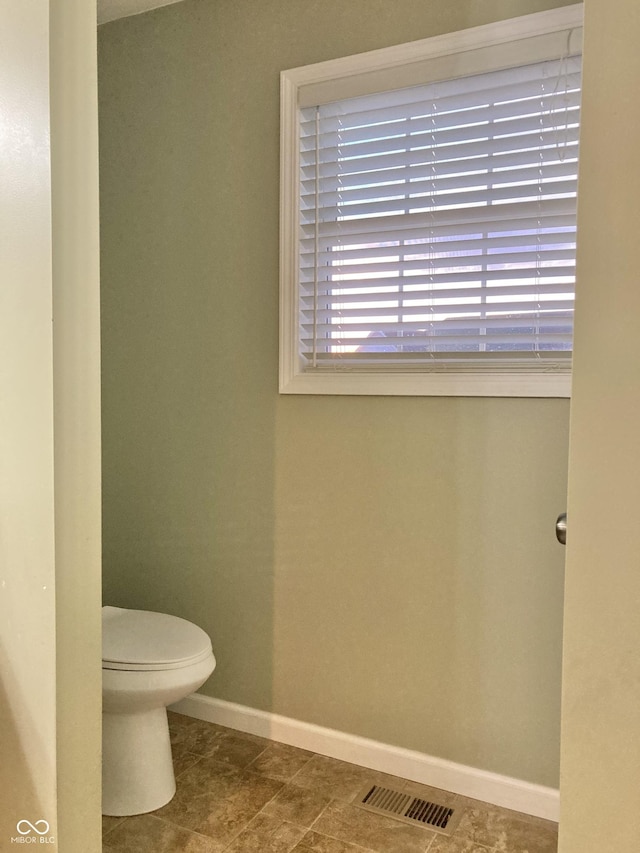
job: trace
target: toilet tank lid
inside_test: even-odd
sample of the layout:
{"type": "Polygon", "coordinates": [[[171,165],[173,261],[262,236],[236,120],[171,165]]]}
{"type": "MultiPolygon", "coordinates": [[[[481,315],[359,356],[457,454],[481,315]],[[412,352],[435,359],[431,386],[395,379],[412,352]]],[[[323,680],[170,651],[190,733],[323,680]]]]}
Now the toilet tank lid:
{"type": "Polygon", "coordinates": [[[186,664],[211,650],[211,640],[202,629],[188,621],[178,617],[161,613],[104,606],[102,610],[102,658],[104,662],[157,665],[166,664],[186,664]]]}

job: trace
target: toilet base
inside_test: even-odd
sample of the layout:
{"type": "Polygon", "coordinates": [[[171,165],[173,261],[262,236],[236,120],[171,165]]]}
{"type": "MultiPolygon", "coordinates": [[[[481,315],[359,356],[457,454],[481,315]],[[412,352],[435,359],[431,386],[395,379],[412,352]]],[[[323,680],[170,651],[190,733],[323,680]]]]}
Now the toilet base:
{"type": "Polygon", "coordinates": [[[167,716],[165,706],[130,714],[103,712],[103,737],[102,808],[103,814],[111,816],[126,816],[145,813],[155,810],[169,802],[175,794],[176,786],[173,768],[167,716]]]}

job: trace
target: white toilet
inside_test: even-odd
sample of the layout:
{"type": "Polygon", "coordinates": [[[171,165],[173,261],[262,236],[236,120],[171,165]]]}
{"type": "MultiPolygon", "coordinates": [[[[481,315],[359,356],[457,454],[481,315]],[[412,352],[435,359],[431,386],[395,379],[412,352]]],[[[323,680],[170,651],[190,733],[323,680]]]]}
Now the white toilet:
{"type": "Polygon", "coordinates": [[[102,660],[103,688],[103,815],[122,816],[145,813],[159,808],[172,798],[176,789],[171,754],[166,707],[198,689],[214,671],[215,662],[210,639],[202,629],[183,619],[165,614],[106,606],[102,610],[103,644],[102,660]]]}

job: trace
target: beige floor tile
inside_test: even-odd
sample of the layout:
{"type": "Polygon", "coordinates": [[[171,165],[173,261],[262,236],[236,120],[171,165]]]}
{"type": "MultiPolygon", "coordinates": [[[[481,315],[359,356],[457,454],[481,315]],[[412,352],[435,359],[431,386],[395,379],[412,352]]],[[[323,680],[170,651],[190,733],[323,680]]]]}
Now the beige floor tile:
{"type": "Polygon", "coordinates": [[[319,793],[326,793],[335,799],[351,802],[363,789],[368,784],[375,784],[387,787],[401,787],[406,781],[393,776],[328,757],[315,754],[291,780],[297,786],[314,790],[319,793]]]}
{"type": "Polygon", "coordinates": [[[269,835],[273,833],[280,827],[283,822],[282,818],[275,815],[267,814],[264,809],[260,812],[247,825],[246,830],[256,834],[269,835]]]}
{"type": "Polygon", "coordinates": [[[294,853],[372,853],[374,852],[358,845],[353,844],[323,835],[312,830],[304,836],[303,840],[298,846],[294,848],[294,853]]]}
{"type": "Polygon", "coordinates": [[[127,818],[121,817],[110,816],[102,815],[102,833],[103,837],[106,835],[127,818]]]}
{"type": "Polygon", "coordinates": [[[176,780],[176,794],[172,800],[158,812],[173,810],[179,807],[183,800],[187,801],[198,795],[206,796],[210,793],[215,793],[221,796],[228,790],[235,786],[242,771],[225,764],[219,763],[212,759],[205,756],[182,773],[176,780]]]}
{"type": "Polygon", "coordinates": [[[235,771],[206,757],[182,774],[177,781],[178,789],[173,800],[156,813],[163,818],[186,828],[215,838],[222,843],[229,844],[282,788],[282,783],[255,774],[235,771]]]}
{"type": "Polygon", "coordinates": [[[202,756],[198,754],[190,752],[185,748],[185,744],[179,743],[172,745],[172,753],[174,772],[176,777],[200,760],[202,756]]]}
{"type": "Polygon", "coordinates": [[[531,824],[542,829],[556,831],[558,830],[558,823],[509,809],[497,806],[493,804],[459,795],[457,798],[458,805],[466,808],[477,809],[497,813],[508,819],[523,821],[531,824]]]}
{"type": "Polygon", "coordinates": [[[305,766],[312,757],[313,753],[280,743],[275,742],[268,745],[264,750],[247,768],[252,771],[281,781],[288,781],[305,766]]]}
{"type": "Polygon", "coordinates": [[[346,803],[333,801],[325,810],[313,825],[313,830],[336,839],[356,844],[379,853],[424,853],[434,836],[434,832],[418,827],[414,827],[386,816],[375,814],[346,803]]]}
{"type": "Polygon", "coordinates": [[[268,747],[274,743],[267,739],[180,715],[170,713],[169,717],[170,723],[169,727],[173,754],[180,757],[187,752],[199,756],[215,756],[217,760],[232,766],[243,768],[253,761],[268,747]]]}
{"type": "Polygon", "coordinates": [[[170,729],[176,729],[182,726],[188,726],[193,722],[195,718],[182,714],[178,713],[167,708],[167,714],[168,724],[170,729]]]}
{"type": "Polygon", "coordinates": [[[283,823],[282,819],[275,815],[267,814],[263,808],[247,825],[246,830],[258,834],[267,835],[272,833],[283,823]]]}
{"type": "Polygon", "coordinates": [[[287,784],[264,808],[262,812],[304,827],[310,827],[330,802],[330,797],[312,790],[301,788],[293,784],[287,784]]]}
{"type": "Polygon", "coordinates": [[[495,808],[466,808],[461,822],[455,833],[456,837],[465,838],[495,850],[498,853],[557,853],[557,825],[545,821],[533,822],[520,816],[514,817],[517,813],[495,808]]]}
{"type": "Polygon", "coordinates": [[[224,853],[291,853],[306,832],[305,828],[284,822],[280,822],[274,830],[268,833],[255,832],[248,829],[242,832],[231,844],[224,853]]]}
{"type": "Polygon", "coordinates": [[[480,845],[475,842],[468,839],[455,837],[451,838],[444,836],[437,836],[433,841],[430,847],[428,848],[427,853],[493,853],[494,848],[491,848],[480,845]]]}
{"type": "Polygon", "coordinates": [[[143,815],[130,818],[111,831],[108,837],[108,849],[114,853],[163,853],[219,853],[223,848],[211,839],[206,838],[166,822],[152,815],[143,815]]]}
{"type": "Polygon", "coordinates": [[[168,721],[170,728],[174,728],[183,725],[187,725],[191,723],[194,718],[174,711],[169,708],[167,710],[167,715],[168,721]]]}
{"type": "Polygon", "coordinates": [[[179,746],[182,750],[199,755],[209,754],[214,744],[220,736],[232,731],[221,726],[170,712],[168,712],[169,728],[172,748],[179,746]]]}
{"type": "Polygon", "coordinates": [[[269,747],[269,741],[264,739],[238,732],[220,733],[207,756],[218,762],[240,769],[245,769],[269,747]]]}

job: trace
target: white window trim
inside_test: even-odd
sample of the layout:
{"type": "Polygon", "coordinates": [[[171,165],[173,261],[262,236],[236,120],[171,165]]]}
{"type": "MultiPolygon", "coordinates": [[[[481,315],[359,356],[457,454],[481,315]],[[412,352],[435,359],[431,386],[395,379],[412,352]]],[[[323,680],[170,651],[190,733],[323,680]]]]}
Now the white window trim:
{"type": "Polygon", "coordinates": [[[301,89],[312,86],[320,93],[324,85],[330,93],[332,85],[353,81],[357,87],[357,76],[396,69],[401,75],[403,67],[440,57],[582,27],[584,7],[582,3],[365,53],[288,70],[281,73],[281,153],[280,238],[280,354],[279,391],[283,394],[485,396],[546,397],[571,397],[571,372],[551,372],[545,373],[517,372],[486,374],[387,371],[371,372],[341,371],[311,374],[303,371],[298,348],[298,205],[299,183],[298,116],[301,89]]]}

